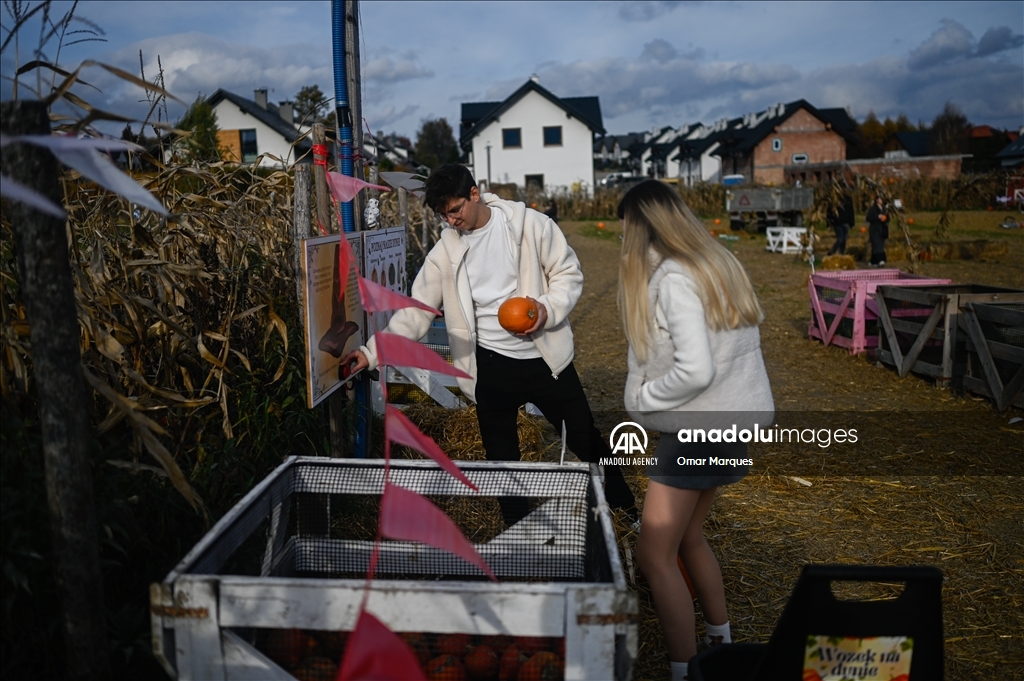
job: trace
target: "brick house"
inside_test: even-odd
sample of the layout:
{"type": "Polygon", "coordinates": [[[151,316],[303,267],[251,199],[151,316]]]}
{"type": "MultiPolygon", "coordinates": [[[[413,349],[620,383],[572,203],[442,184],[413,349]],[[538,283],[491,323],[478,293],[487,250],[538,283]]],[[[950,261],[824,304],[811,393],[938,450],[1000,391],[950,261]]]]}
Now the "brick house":
{"type": "Polygon", "coordinates": [[[721,160],[721,175],[741,174],[754,184],[775,185],[802,183],[815,183],[839,173],[846,161],[846,144],[853,140],[854,122],[845,109],[818,109],[802,99],[786,104],[780,103],[761,112],[746,114],[738,127],[731,126],[720,137],[720,145],[715,153],[721,160]]]}

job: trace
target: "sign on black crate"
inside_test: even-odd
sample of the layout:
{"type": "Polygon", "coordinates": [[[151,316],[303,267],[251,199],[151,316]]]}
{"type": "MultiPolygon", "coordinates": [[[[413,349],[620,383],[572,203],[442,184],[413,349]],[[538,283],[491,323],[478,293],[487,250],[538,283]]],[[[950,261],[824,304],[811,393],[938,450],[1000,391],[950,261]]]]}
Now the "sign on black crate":
{"type": "MultiPolygon", "coordinates": [[[[479,568],[443,551],[413,542],[383,540],[367,609],[410,644],[424,665],[487,665],[492,651],[499,661],[511,645],[533,650],[528,659],[544,653],[535,663],[563,669],[565,679],[630,679],[637,646],[637,597],[627,588],[596,467],[580,464],[457,462],[480,491],[474,492],[430,461],[392,460],[390,482],[428,497],[455,522],[500,580],[492,583],[479,568]]],[[[365,579],[376,534],[383,480],[383,461],[291,457],[232,509],[152,592],[154,649],[169,673],[179,679],[275,679],[316,678],[340,662],[346,632],[353,630],[366,586],[365,579]]]]}

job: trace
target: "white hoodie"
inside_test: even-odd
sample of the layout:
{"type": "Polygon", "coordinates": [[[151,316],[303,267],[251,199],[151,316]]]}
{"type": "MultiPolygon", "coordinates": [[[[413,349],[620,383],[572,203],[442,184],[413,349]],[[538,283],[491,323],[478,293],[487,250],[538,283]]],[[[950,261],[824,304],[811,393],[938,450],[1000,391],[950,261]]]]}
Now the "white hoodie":
{"type": "MultiPolygon", "coordinates": [[[[582,293],[583,276],[578,259],[557,224],[540,212],[527,208],[524,203],[506,201],[486,192],[482,197],[486,205],[497,208],[504,214],[510,250],[518,263],[519,281],[516,295],[532,297],[545,306],[548,316],[544,328],[532,335],[534,343],[556,378],[574,358],[573,335],[567,318],[582,293]]],[[[432,248],[413,283],[411,294],[414,299],[443,310],[454,366],[468,373],[473,379],[457,379],[462,392],[475,402],[476,372],[476,321],[465,260],[468,249],[457,228],[445,228],[437,244],[432,248]]],[[[404,308],[395,313],[385,331],[417,341],[425,335],[433,318],[432,313],[414,308],[404,308]]],[[[376,340],[372,336],[361,349],[368,359],[370,369],[377,368],[376,340]]]]}

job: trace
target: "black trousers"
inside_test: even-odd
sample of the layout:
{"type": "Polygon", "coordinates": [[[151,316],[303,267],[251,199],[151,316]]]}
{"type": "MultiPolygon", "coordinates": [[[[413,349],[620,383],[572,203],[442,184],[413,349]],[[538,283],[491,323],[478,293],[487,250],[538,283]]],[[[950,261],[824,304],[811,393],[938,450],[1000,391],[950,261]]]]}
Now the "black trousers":
{"type": "Polygon", "coordinates": [[[871,223],[869,226],[869,236],[871,248],[871,254],[869,263],[875,265],[886,262],[885,243],[887,236],[887,227],[881,223],[871,223]]]}
{"type": "Polygon", "coordinates": [[[845,255],[847,238],[850,227],[850,225],[843,223],[832,225],[836,236],[836,241],[828,253],[829,255],[836,254],[845,255]]]}
{"type": "MultiPolygon", "coordinates": [[[[567,446],[581,460],[595,463],[602,457],[611,457],[610,447],[595,425],[591,410],[577,373],[572,362],[556,379],[542,358],[523,360],[513,359],[477,345],[477,383],[476,390],[478,422],[487,459],[494,461],[518,461],[521,457],[517,424],[518,409],[528,402],[535,404],[559,434],[565,421],[567,446]]],[[[606,497],[610,508],[634,509],[635,505],[634,495],[628,486],[619,467],[608,466],[604,468],[606,497]]],[[[510,498],[500,500],[507,524],[517,521],[528,511],[510,498]]]]}

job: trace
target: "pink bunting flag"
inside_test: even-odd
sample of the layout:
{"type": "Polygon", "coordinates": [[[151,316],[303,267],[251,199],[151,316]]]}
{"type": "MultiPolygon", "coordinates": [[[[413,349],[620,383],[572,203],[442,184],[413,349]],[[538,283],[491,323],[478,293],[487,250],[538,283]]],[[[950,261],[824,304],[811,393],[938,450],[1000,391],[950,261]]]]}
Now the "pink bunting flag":
{"type": "Polygon", "coordinates": [[[391,631],[375,617],[364,609],[360,613],[355,629],[349,637],[341,666],[336,677],[336,681],[362,681],[366,680],[385,681],[427,681],[416,656],[399,636],[391,631]]]}
{"type": "Polygon", "coordinates": [[[390,191],[389,187],[381,185],[374,185],[357,178],[347,176],[337,172],[332,171],[327,173],[327,178],[331,194],[336,202],[341,203],[352,201],[355,196],[364,188],[370,188],[385,191],[390,191]]]}
{"type": "Polygon", "coordinates": [[[364,309],[368,312],[381,312],[411,307],[428,311],[440,316],[440,311],[408,296],[391,290],[361,276],[358,281],[364,309]]]}
{"type": "Polygon", "coordinates": [[[441,449],[431,438],[424,434],[406,417],[397,409],[391,405],[386,405],[385,412],[385,436],[393,442],[410,447],[426,455],[438,463],[443,469],[475,491],[479,491],[478,487],[466,477],[462,471],[441,449]]]}
{"type": "Polygon", "coordinates": [[[342,233],[339,238],[339,275],[340,279],[339,296],[339,300],[343,300],[347,288],[348,280],[349,268],[358,266],[357,262],[353,253],[346,234],[342,233]]]}
{"type": "Polygon", "coordinates": [[[380,530],[382,535],[396,540],[417,541],[451,553],[478,567],[493,581],[498,581],[489,567],[473,546],[445,513],[424,497],[414,492],[386,482],[380,510],[380,530]]]}
{"type": "Polygon", "coordinates": [[[378,332],[375,336],[379,364],[398,367],[411,367],[420,368],[451,376],[472,379],[470,375],[448,363],[435,352],[423,344],[389,332],[378,332]]]}

